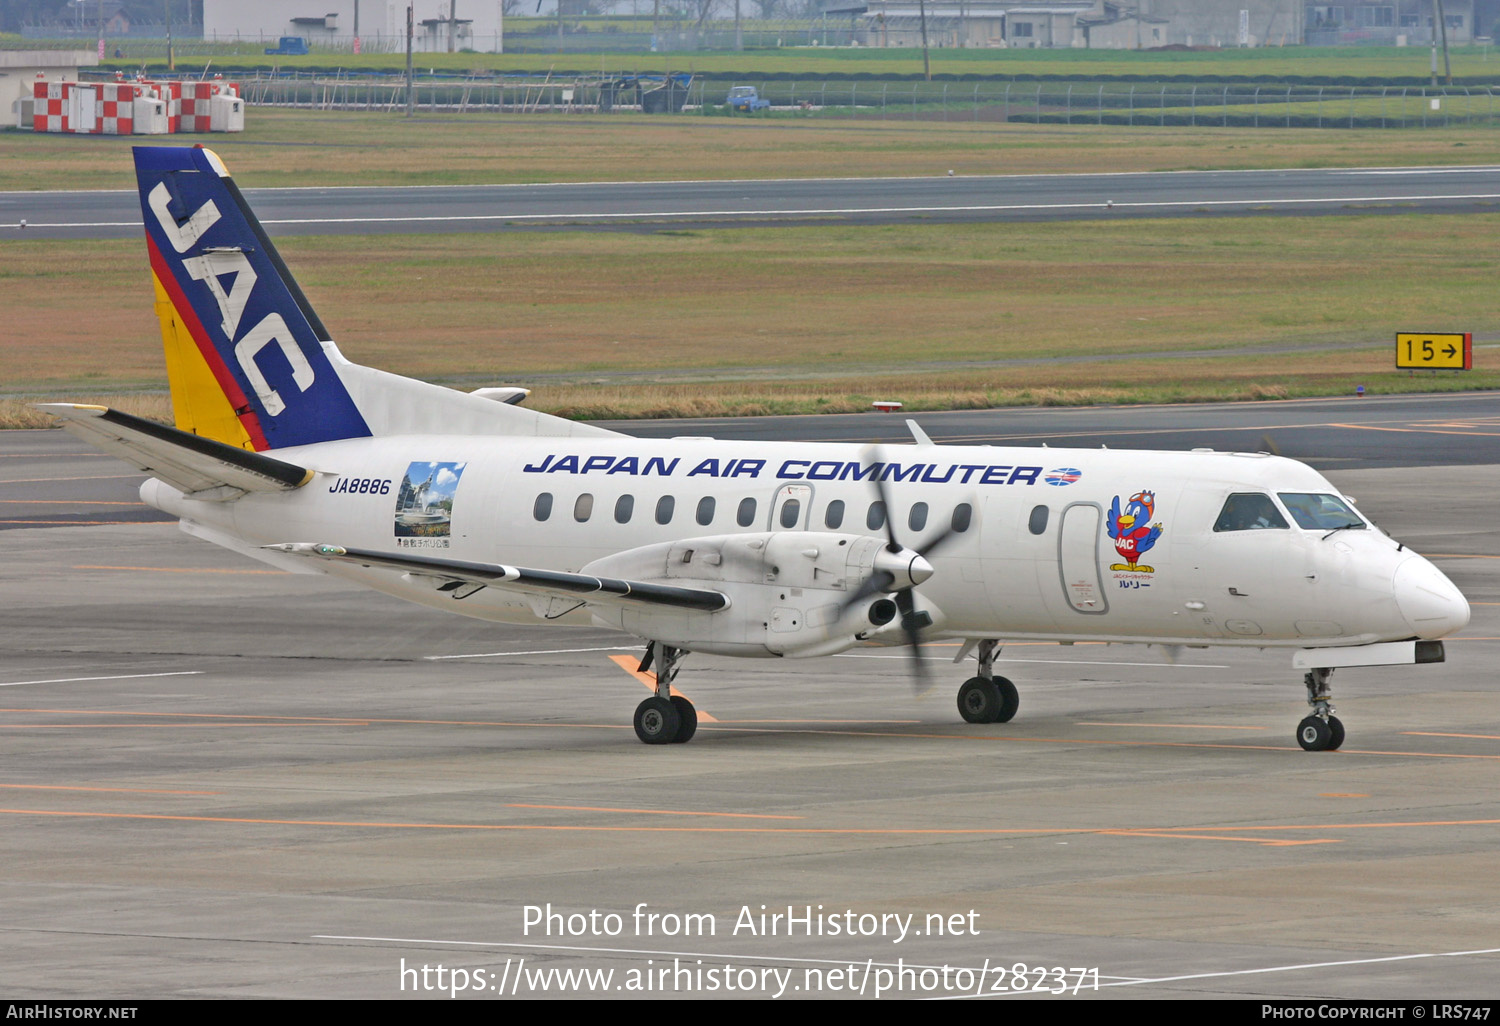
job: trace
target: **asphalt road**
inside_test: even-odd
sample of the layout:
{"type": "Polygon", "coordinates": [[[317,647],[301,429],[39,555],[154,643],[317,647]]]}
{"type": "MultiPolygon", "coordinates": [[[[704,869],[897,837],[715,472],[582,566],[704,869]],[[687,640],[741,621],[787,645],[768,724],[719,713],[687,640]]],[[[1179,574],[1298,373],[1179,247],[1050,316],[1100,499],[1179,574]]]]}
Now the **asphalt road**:
{"type": "MultiPolygon", "coordinates": [[[[889,178],[557,184],[434,187],[246,189],[246,196],[271,235],[478,231],[553,226],[649,230],[654,225],[825,222],[868,223],[953,222],[1216,215],[1488,211],[1500,206],[1500,166],[1387,169],[1345,169],[889,178]]],[[[0,192],[0,237],[89,238],[133,237],[140,231],[140,210],[135,191],[0,192]]]]}
{"type": "MultiPolygon", "coordinates": [[[[633,738],[629,712],[646,691],[632,676],[633,641],[597,630],[497,626],[411,606],[325,578],[279,573],[141,516],[132,472],[59,432],[0,432],[0,502],[12,529],[0,533],[0,826],[6,870],[0,878],[0,988],[10,1000],[163,997],[441,998],[463,969],[461,999],[515,996],[841,996],[901,985],[884,996],[1027,998],[1026,986],[1080,986],[1078,998],[1233,998],[1306,1004],[1341,998],[1499,998],[1500,697],[1493,672],[1500,632],[1493,498],[1500,486],[1492,396],[1331,402],[1020,412],[921,418],[938,440],[969,434],[1039,442],[1057,434],[1183,448],[1227,428],[1303,430],[1340,464],[1327,473],[1388,531],[1436,560],[1474,604],[1443,665],[1340,670],[1332,685],[1350,739],[1339,753],[1302,753],[1291,738],[1305,696],[1286,653],[1103,646],[1007,645],[998,666],[1021,688],[1021,713],[1008,725],[969,726],[956,719],[951,645],[923,650],[939,688],[915,699],[902,653],[865,649],[814,661],[689,658],[677,683],[706,716],[692,744],[648,749],[633,738]],[[787,910],[856,924],[855,934],[787,930],[787,910]],[[1064,967],[1064,975],[1019,979],[1016,967],[1064,967]],[[893,915],[919,931],[898,940],[893,915]],[[784,920],[762,930],[761,907],[784,920]]],[[[874,416],[730,422],[752,437],[898,437],[900,420],[874,416]]],[[[705,425],[647,425],[677,435],[705,425]]]]}

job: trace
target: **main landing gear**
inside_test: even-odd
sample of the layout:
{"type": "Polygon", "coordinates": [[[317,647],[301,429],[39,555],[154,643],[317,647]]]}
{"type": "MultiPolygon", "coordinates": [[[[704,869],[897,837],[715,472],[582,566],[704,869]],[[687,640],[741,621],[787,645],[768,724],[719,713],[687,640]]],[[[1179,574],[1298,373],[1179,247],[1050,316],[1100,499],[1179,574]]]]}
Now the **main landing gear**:
{"type": "Polygon", "coordinates": [[[656,694],[640,703],[634,714],[634,729],[639,739],[646,744],[686,743],[695,735],[698,720],[695,708],[686,697],[671,694],[671,684],[677,674],[679,661],[686,652],[659,642],[651,642],[640,664],[638,672],[645,672],[654,664],[656,668],[656,694]]]}
{"type": "Polygon", "coordinates": [[[1308,694],[1308,703],[1314,711],[1299,723],[1296,734],[1299,745],[1306,751],[1334,751],[1341,746],[1345,738],[1345,730],[1341,721],[1333,715],[1334,709],[1330,702],[1331,696],[1329,681],[1333,670],[1328,668],[1313,669],[1305,675],[1304,681],[1308,694]]]}
{"type": "Polygon", "coordinates": [[[958,711],[964,720],[971,723],[1009,722],[1018,711],[1019,695],[1015,686],[1008,678],[995,676],[993,670],[994,660],[1000,649],[1000,643],[993,639],[983,639],[978,644],[979,675],[968,680],[960,687],[957,697],[958,711]]]}

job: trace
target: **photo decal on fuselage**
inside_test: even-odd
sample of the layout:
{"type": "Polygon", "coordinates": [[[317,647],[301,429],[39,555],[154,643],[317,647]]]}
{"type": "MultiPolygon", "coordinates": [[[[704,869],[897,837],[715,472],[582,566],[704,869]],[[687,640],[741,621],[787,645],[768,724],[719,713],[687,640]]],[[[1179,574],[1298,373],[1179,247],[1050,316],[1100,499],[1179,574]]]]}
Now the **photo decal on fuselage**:
{"type": "Polygon", "coordinates": [[[449,548],[454,498],[466,464],[450,462],[411,462],[399,488],[394,511],[394,535],[399,548],[449,548]]]}

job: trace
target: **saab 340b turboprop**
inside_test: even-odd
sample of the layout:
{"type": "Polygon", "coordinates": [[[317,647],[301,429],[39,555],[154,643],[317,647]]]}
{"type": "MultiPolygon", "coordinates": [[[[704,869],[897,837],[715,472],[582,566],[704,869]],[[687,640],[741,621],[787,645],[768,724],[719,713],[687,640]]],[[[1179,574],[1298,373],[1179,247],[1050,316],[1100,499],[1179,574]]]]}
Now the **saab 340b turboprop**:
{"type": "Polygon", "coordinates": [[[685,653],[794,658],[835,654],[861,643],[916,645],[921,639],[957,639],[979,668],[958,690],[958,710],[969,723],[1008,722],[1018,709],[1017,688],[993,669],[1002,640],[1100,641],[1291,648],[1313,708],[1295,734],[1306,750],[1337,749],[1345,733],[1328,700],[1332,668],[1441,661],[1441,640],[1469,622],[1466,599],[1431,563],[1373,527],[1331,483],[1302,463],[1265,454],[936,446],[913,424],[913,446],[640,439],[523,409],[520,388],[462,393],[347,362],[217,157],[205,148],[149,147],[133,151],[177,428],[168,428],[99,406],[47,405],[68,430],[152,475],[140,490],[145,503],[179,517],[184,532],[294,572],[326,572],[417,603],[497,622],[599,625],[643,639],[642,670],[655,668],[656,692],[635,710],[635,731],[646,744],[686,742],[697,729],[694,706],[669,688],[685,653]]]}

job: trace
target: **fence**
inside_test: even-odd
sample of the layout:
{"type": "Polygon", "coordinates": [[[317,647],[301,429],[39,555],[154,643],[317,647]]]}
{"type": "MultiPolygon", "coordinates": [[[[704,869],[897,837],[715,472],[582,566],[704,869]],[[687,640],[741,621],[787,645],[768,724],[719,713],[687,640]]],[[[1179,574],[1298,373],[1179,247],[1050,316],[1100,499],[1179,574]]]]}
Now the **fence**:
{"type": "MultiPolygon", "coordinates": [[[[1350,87],[1196,84],[853,81],[717,81],[693,79],[680,110],[685,116],[729,114],[722,104],[731,86],[753,84],[773,108],[750,116],[766,118],[820,117],[1156,126],[1341,127],[1408,128],[1497,123],[1497,86],[1413,87],[1350,87]]],[[[414,86],[414,107],[424,112],[580,112],[606,109],[640,109],[621,93],[625,82],[651,90],[652,77],[623,72],[589,79],[487,76],[419,79],[414,86]]],[[[407,89],[400,75],[323,76],[289,73],[239,77],[247,103],[328,110],[404,110],[407,89]]]]}

